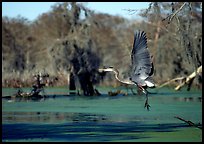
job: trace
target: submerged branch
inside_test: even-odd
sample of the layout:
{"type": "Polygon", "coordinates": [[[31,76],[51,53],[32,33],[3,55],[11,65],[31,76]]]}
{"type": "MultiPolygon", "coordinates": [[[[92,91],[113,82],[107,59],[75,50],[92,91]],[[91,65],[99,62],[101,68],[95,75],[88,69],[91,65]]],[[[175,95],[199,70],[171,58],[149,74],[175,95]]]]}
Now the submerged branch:
{"type": "Polygon", "coordinates": [[[190,121],[189,121],[177,116],[173,117],[176,118],[182,121],[183,121],[191,126],[197,127],[198,128],[202,130],[202,127],[200,127],[194,123],[190,121]]]}

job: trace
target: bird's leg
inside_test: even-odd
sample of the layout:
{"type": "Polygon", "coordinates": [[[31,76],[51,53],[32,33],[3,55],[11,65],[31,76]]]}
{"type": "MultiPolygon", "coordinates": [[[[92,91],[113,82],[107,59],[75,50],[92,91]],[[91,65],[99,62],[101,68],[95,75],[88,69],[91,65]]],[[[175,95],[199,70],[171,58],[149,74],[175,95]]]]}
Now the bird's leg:
{"type": "Polygon", "coordinates": [[[145,106],[143,107],[146,107],[149,112],[149,108],[150,106],[148,102],[148,91],[145,90],[146,98],[145,106]]]}
{"type": "Polygon", "coordinates": [[[144,108],[146,107],[149,112],[149,110],[150,106],[148,102],[148,91],[144,88],[141,86],[139,86],[139,89],[143,91],[142,92],[146,95],[146,99],[145,103],[144,108]]]}
{"type": "Polygon", "coordinates": [[[127,96],[128,94],[128,86],[126,84],[125,88],[126,86],[127,96]]]}

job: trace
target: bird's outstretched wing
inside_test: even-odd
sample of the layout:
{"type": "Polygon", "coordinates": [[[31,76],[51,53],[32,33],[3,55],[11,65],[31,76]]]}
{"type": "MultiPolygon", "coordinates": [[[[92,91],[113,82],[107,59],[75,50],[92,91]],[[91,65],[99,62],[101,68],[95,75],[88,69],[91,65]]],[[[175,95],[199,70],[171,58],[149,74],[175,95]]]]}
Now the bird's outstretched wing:
{"type": "Polygon", "coordinates": [[[147,42],[146,33],[143,31],[138,31],[135,33],[133,47],[131,55],[132,65],[131,80],[139,84],[144,85],[145,83],[145,79],[147,79],[152,73],[152,64],[150,55],[149,51],[147,47],[147,42]]]}

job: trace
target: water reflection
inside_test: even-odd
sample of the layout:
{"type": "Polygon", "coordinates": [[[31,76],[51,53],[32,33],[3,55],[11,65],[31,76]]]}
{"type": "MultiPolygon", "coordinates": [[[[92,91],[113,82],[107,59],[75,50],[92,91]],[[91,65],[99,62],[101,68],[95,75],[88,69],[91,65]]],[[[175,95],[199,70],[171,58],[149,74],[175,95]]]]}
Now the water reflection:
{"type": "Polygon", "coordinates": [[[152,103],[152,110],[149,112],[143,109],[143,105],[144,97],[142,96],[131,95],[125,96],[121,95],[113,96],[103,95],[94,97],[58,95],[49,95],[46,97],[36,99],[18,98],[7,97],[2,99],[2,140],[5,141],[127,141],[145,141],[152,138],[159,141],[171,141],[175,140],[186,141],[202,141],[201,132],[199,129],[191,128],[187,124],[174,118],[175,114],[196,123],[202,121],[201,109],[202,105],[202,98],[200,93],[197,94],[181,95],[182,94],[174,95],[176,94],[168,95],[150,95],[150,99],[152,103]]]}
{"type": "Polygon", "coordinates": [[[173,99],[176,101],[185,102],[202,102],[202,97],[174,97],[173,99]]]}
{"type": "MultiPolygon", "coordinates": [[[[11,96],[3,97],[2,99],[7,101],[8,102],[27,102],[34,101],[38,102],[39,101],[44,101],[49,99],[62,98],[66,98],[64,97],[72,99],[74,98],[83,97],[81,98],[86,97],[88,99],[93,99],[101,97],[109,97],[109,99],[113,99],[123,97],[129,97],[127,96],[120,95],[116,96],[113,96],[115,97],[107,95],[106,95],[90,97],[84,96],[67,95],[45,95],[47,96],[37,97],[17,97],[11,96]]],[[[202,97],[171,97],[173,101],[188,102],[202,102],[202,97]]],[[[134,97],[137,97],[143,99],[143,97],[141,96],[134,95],[134,97]]],[[[162,97],[162,99],[166,99],[166,97],[162,97]]]]}
{"type": "Polygon", "coordinates": [[[8,96],[2,98],[2,99],[7,101],[8,102],[33,102],[31,101],[35,102],[34,101],[38,102],[39,101],[44,101],[50,99],[55,99],[56,97],[57,96],[57,98],[66,97],[67,97],[67,95],[44,95],[46,96],[33,97],[35,96],[29,97],[22,97],[8,96]]]}
{"type": "Polygon", "coordinates": [[[5,123],[44,123],[51,123],[70,122],[93,122],[110,121],[107,116],[104,115],[84,113],[77,113],[59,112],[2,112],[2,121],[5,123]]]}
{"type": "Polygon", "coordinates": [[[115,123],[99,122],[101,123],[91,122],[81,122],[77,123],[67,122],[68,123],[52,124],[28,124],[24,123],[14,124],[3,124],[3,135],[2,137],[3,141],[8,140],[29,140],[36,139],[40,141],[109,141],[134,140],[148,138],[153,137],[147,134],[150,132],[152,132],[160,134],[160,132],[174,132],[181,128],[188,127],[187,125],[179,123],[175,124],[165,123],[167,124],[147,124],[140,122],[131,122],[115,123]]]}

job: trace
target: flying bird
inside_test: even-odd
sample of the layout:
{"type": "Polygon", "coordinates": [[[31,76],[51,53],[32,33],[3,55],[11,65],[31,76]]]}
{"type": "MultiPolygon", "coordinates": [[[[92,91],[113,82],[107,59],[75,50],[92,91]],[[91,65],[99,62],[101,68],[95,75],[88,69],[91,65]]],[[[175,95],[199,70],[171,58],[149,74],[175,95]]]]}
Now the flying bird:
{"type": "Polygon", "coordinates": [[[136,85],[138,88],[138,90],[142,91],[146,96],[145,107],[146,107],[148,111],[150,106],[148,102],[148,91],[145,89],[155,87],[155,85],[152,76],[154,72],[154,68],[149,51],[147,46],[147,42],[146,33],[143,31],[136,31],[135,35],[134,36],[134,40],[133,47],[131,53],[131,70],[130,74],[129,79],[123,79],[119,78],[119,71],[116,69],[112,67],[105,68],[101,68],[100,67],[99,72],[114,72],[115,74],[115,78],[119,81],[124,84],[132,85],[136,85]]]}

